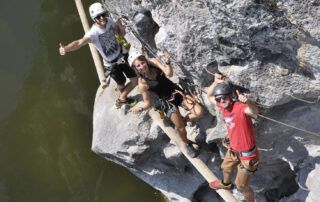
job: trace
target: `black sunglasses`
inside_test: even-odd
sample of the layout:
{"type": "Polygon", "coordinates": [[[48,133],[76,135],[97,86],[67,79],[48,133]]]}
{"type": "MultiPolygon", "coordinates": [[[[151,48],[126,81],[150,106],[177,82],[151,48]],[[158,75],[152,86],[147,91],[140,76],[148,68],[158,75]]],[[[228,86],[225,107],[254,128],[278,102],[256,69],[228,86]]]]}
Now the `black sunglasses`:
{"type": "Polygon", "coordinates": [[[215,96],[215,101],[219,103],[222,101],[220,100],[225,100],[230,96],[226,95],[220,95],[216,97],[215,96]]]}
{"type": "Polygon", "coordinates": [[[102,16],[104,18],[108,15],[105,13],[103,13],[95,17],[95,19],[100,19],[102,16]]]}

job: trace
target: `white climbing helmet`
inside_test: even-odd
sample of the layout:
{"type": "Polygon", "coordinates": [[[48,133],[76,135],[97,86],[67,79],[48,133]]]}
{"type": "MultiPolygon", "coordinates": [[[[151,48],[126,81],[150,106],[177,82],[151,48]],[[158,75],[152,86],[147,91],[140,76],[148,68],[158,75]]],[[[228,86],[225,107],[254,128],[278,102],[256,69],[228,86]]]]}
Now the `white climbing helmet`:
{"type": "Polygon", "coordinates": [[[140,51],[137,49],[132,49],[129,54],[128,61],[129,65],[132,67],[134,60],[140,56],[141,56],[145,55],[140,51]]]}
{"type": "Polygon", "coordinates": [[[103,13],[106,13],[106,11],[102,4],[97,2],[92,4],[91,4],[89,8],[89,12],[92,19],[93,20],[98,16],[103,13]]]}

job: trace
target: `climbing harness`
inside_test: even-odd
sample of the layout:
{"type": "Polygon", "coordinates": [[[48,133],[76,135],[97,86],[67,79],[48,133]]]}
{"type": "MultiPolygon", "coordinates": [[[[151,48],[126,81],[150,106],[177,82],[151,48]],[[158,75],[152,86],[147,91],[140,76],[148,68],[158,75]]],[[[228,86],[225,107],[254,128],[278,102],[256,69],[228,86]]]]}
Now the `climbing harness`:
{"type": "Polygon", "coordinates": [[[247,157],[253,154],[257,151],[257,147],[255,145],[254,147],[250,149],[247,151],[240,152],[236,151],[231,148],[229,148],[232,153],[239,157],[247,157]]]}
{"type": "Polygon", "coordinates": [[[249,173],[250,174],[251,174],[255,173],[258,169],[258,165],[260,164],[259,160],[255,161],[253,159],[249,161],[249,165],[250,167],[254,167],[256,169],[251,170],[249,169],[245,166],[243,164],[239,158],[239,165],[240,169],[245,169],[245,171],[249,173]]]}
{"type": "MultiPolygon", "coordinates": [[[[169,98],[167,98],[159,99],[155,106],[155,109],[159,112],[161,119],[165,119],[164,118],[166,115],[169,119],[171,117],[172,113],[174,113],[175,112],[177,108],[173,102],[176,102],[174,101],[178,100],[178,102],[182,102],[184,94],[183,96],[182,92],[176,89],[169,98]],[[180,98],[178,97],[176,96],[180,96],[180,98]]],[[[179,103],[175,103],[177,104],[179,103]]]]}

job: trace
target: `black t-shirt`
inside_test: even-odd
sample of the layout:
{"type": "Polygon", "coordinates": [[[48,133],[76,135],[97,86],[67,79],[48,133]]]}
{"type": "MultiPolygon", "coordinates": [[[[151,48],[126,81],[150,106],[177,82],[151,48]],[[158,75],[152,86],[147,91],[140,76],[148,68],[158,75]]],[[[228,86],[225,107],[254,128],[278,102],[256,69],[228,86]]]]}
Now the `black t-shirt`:
{"type": "Polygon", "coordinates": [[[149,65],[150,70],[155,70],[156,74],[156,79],[154,80],[148,78],[143,76],[141,77],[147,82],[148,88],[148,90],[155,93],[161,99],[166,99],[170,98],[173,93],[174,93],[176,89],[179,90],[181,90],[178,86],[169,79],[166,76],[162,70],[152,65],[149,65]]]}

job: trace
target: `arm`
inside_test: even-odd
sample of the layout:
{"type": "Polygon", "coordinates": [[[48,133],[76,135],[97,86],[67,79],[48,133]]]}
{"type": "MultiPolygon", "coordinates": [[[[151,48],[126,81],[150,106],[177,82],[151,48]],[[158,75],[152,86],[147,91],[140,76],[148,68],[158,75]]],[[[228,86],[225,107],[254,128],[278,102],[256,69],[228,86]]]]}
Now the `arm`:
{"type": "Polygon", "coordinates": [[[121,36],[124,36],[126,34],[125,25],[125,21],[121,18],[120,18],[116,21],[115,25],[116,23],[115,29],[115,33],[121,36]]]}
{"type": "Polygon", "coordinates": [[[150,97],[147,84],[140,78],[139,77],[139,82],[138,86],[139,90],[142,95],[143,99],[143,103],[142,106],[136,106],[129,110],[129,112],[137,113],[141,113],[141,112],[150,108],[151,106],[151,97],[150,97]]]}
{"type": "Polygon", "coordinates": [[[152,58],[148,61],[153,65],[156,66],[162,70],[165,74],[168,77],[172,77],[173,75],[173,69],[170,63],[170,56],[168,52],[164,52],[163,55],[163,60],[165,63],[166,64],[161,63],[158,59],[154,58],[152,58]]]}
{"type": "Polygon", "coordinates": [[[216,102],[214,98],[213,92],[214,88],[218,85],[216,84],[223,83],[224,81],[224,76],[222,74],[216,73],[214,75],[214,82],[208,87],[207,92],[207,96],[209,101],[213,101],[215,105],[216,103],[216,102]]]}
{"type": "Polygon", "coordinates": [[[60,48],[59,46],[59,51],[60,55],[64,55],[68,52],[71,52],[77,50],[83,46],[89,43],[89,38],[84,36],[84,37],[78,40],[76,40],[72,42],[65,46],[61,43],[59,44],[60,48]]]}
{"type": "Polygon", "coordinates": [[[252,117],[256,118],[259,112],[259,108],[256,105],[252,100],[248,99],[246,103],[248,106],[245,110],[244,112],[246,112],[244,113],[252,117]]]}
{"type": "Polygon", "coordinates": [[[244,103],[248,105],[247,106],[244,111],[245,114],[254,118],[256,118],[259,112],[259,109],[253,101],[249,99],[245,96],[239,93],[238,89],[236,92],[238,96],[239,101],[244,103]]]}

